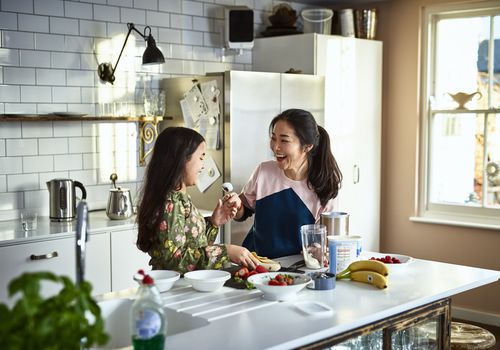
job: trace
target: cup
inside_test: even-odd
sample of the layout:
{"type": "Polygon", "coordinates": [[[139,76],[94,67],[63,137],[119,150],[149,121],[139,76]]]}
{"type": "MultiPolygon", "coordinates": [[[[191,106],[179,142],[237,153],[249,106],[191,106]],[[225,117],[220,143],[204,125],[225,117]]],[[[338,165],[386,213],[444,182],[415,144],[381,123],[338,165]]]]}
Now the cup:
{"type": "Polygon", "coordinates": [[[305,263],[306,267],[310,269],[319,269],[324,267],[326,259],[326,227],[323,225],[314,224],[310,225],[305,225],[301,226],[302,249],[305,263]]]}
{"type": "Polygon", "coordinates": [[[24,231],[29,231],[38,229],[37,228],[37,212],[32,210],[24,210],[22,211],[21,212],[21,226],[24,231]]]}
{"type": "Polygon", "coordinates": [[[345,212],[338,212],[332,211],[334,212],[326,212],[322,213],[320,219],[320,223],[326,226],[328,236],[329,235],[338,235],[340,236],[349,234],[349,214],[345,212]]]}

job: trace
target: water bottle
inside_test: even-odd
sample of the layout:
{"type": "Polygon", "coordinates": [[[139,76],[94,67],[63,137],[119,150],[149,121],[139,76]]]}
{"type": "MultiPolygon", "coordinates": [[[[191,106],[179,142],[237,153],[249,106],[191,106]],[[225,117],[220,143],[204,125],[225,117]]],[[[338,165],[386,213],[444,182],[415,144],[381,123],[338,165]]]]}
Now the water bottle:
{"type": "Polygon", "coordinates": [[[139,282],[140,286],[137,293],[137,298],[132,305],[130,319],[130,325],[132,342],[134,350],[163,350],[165,341],[166,329],[166,317],[162,307],[162,303],[159,291],[156,287],[152,278],[139,269],[139,273],[133,277],[139,282]]]}

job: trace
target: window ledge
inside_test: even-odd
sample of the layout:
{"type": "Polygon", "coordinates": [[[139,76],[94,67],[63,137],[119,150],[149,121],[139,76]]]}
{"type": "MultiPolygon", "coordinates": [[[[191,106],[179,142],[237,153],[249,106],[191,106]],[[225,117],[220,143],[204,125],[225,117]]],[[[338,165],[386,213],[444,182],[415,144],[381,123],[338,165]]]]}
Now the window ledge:
{"type": "Polygon", "coordinates": [[[413,222],[432,224],[446,225],[464,227],[475,228],[479,229],[500,230],[500,224],[489,224],[473,222],[462,221],[450,219],[437,218],[433,217],[427,217],[413,216],[408,219],[413,222]]]}

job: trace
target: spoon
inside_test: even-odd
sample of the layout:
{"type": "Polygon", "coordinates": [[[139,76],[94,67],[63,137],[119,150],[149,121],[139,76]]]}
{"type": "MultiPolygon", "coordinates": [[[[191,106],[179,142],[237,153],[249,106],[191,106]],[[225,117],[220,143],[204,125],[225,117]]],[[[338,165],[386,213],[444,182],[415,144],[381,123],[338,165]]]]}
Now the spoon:
{"type": "Polygon", "coordinates": [[[222,184],[222,189],[223,189],[225,193],[232,192],[233,190],[233,186],[230,182],[226,182],[222,184]]]}
{"type": "Polygon", "coordinates": [[[116,181],[118,177],[116,173],[112,173],[110,176],[110,180],[112,181],[113,185],[113,186],[116,190],[116,181]]]}

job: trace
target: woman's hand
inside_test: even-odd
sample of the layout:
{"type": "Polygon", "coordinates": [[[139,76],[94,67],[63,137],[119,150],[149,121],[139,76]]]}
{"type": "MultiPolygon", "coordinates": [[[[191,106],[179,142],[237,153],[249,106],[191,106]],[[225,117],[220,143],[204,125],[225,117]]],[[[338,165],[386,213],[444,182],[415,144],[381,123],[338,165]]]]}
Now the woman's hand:
{"type": "Polygon", "coordinates": [[[214,225],[219,226],[224,224],[233,218],[234,218],[238,211],[242,205],[241,200],[237,194],[232,192],[225,195],[222,200],[220,198],[216,207],[213,212],[211,220],[214,225]]]}
{"type": "Polygon", "coordinates": [[[247,249],[243,247],[235,245],[227,244],[226,246],[228,255],[232,262],[236,263],[236,264],[245,266],[250,268],[254,270],[256,266],[260,264],[259,260],[247,249]]]}

